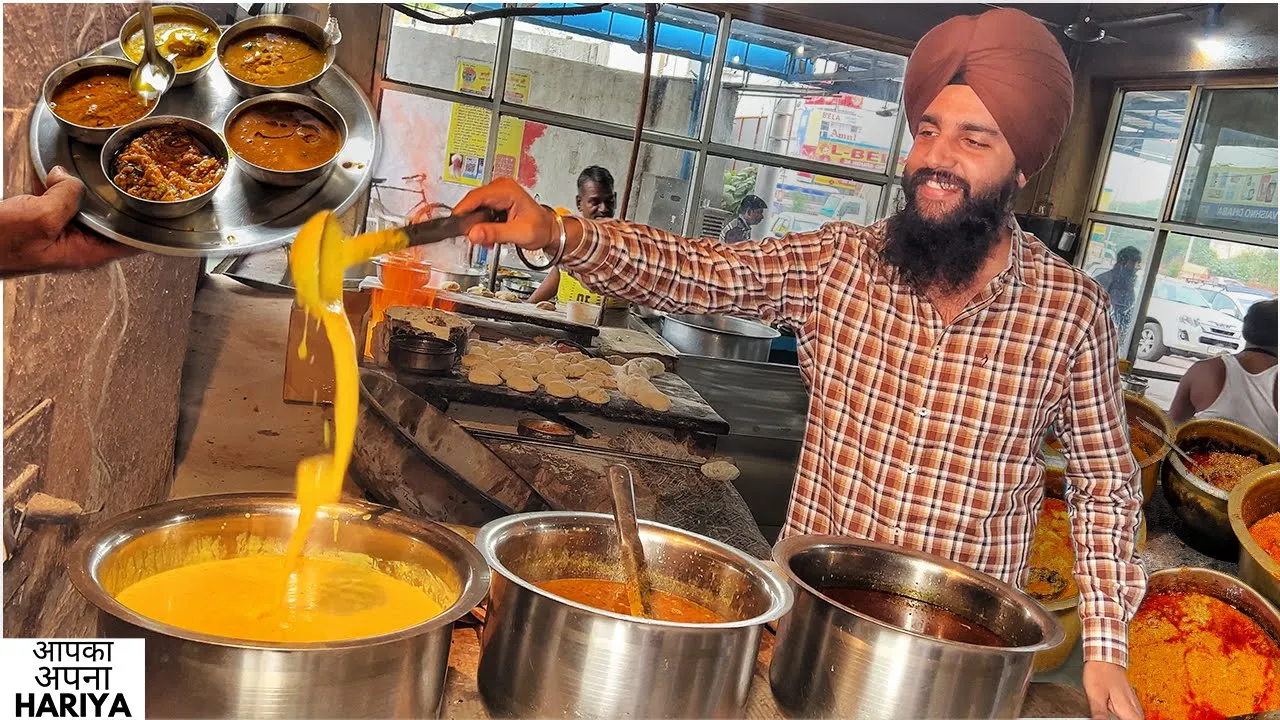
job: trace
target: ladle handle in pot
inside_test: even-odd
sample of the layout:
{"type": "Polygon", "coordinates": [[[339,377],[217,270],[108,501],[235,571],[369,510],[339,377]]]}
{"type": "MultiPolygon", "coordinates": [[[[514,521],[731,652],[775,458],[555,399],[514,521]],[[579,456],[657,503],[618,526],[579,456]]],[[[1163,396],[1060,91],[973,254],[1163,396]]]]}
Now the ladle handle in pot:
{"type": "Polygon", "coordinates": [[[626,585],[632,615],[640,617],[651,617],[651,591],[648,572],[638,528],[632,477],[629,469],[623,465],[610,465],[607,472],[614,506],[614,514],[620,540],[620,549],[627,580],[626,585]]]}

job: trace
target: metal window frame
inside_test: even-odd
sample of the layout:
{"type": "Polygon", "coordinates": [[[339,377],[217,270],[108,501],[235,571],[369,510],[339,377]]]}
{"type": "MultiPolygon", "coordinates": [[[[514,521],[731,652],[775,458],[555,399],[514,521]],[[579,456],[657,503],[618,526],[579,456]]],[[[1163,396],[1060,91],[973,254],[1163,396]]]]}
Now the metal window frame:
{"type": "MultiPolygon", "coordinates": [[[[717,11],[693,5],[693,9],[720,16],[716,41],[708,73],[698,135],[690,137],[645,128],[640,135],[644,144],[696,153],[690,178],[682,229],[686,236],[695,230],[697,210],[703,206],[707,159],[713,156],[862,183],[878,187],[881,196],[871,211],[883,218],[895,179],[893,175],[906,119],[900,103],[894,126],[890,152],[884,172],[879,173],[712,141],[726,53],[734,19],[754,22],[727,11],[717,11]]],[[[504,99],[505,82],[509,68],[515,18],[504,18],[501,22],[494,61],[494,75],[490,97],[482,97],[390,78],[386,75],[395,11],[385,4],[381,6],[381,20],[374,77],[375,108],[380,111],[383,92],[389,90],[486,109],[492,113],[485,159],[485,181],[491,180],[499,124],[505,116],[621,140],[632,141],[633,127],[548,109],[507,103],[504,99]]],[[[496,259],[500,253],[494,252],[490,256],[496,259]]]]}
{"type": "MultiPolygon", "coordinates": [[[[1154,241],[1138,307],[1141,311],[1134,318],[1145,316],[1169,236],[1173,233],[1279,250],[1277,236],[1197,225],[1173,220],[1177,191],[1187,170],[1186,163],[1197,119],[1210,93],[1219,90],[1244,90],[1273,89],[1277,87],[1276,79],[1259,76],[1214,80],[1197,80],[1184,82],[1156,81],[1140,81],[1117,84],[1113,93],[1107,127],[1096,164],[1088,202],[1080,224],[1086,240],[1078,245],[1074,258],[1074,264],[1081,267],[1087,254],[1093,226],[1098,223],[1154,232],[1154,241]],[[1171,173],[1165,185],[1159,214],[1154,218],[1145,218],[1097,209],[1122,109],[1125,94],[1131,92],[1157,92],[1163,90],[1185,91],[1189,93],[1186,119],[1179,131],[1177,148],[1171,173]]],[[[1136,363],[1140,329],[1136,324],[1124,357],[1131,363],[1136,363]]],[[[1137,374],[1151,377],[1162,377],[1162,372],[1134,370],[1137,374]]]]}

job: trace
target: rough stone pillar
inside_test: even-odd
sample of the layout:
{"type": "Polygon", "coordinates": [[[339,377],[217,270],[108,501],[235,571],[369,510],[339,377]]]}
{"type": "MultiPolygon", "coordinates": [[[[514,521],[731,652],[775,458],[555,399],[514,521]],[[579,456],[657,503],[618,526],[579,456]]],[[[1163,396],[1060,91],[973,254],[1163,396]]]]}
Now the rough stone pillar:
{"type": "MultiPolygon", "coordinates": [[[[76,501],[87,510],[100,510],[72,525],[24,526],[14,554],[4,565],[4,636],[86,636],[95,633],[94,615],[66,580],[64,553],[80,530],[119,512],[164,499],[171,481],[180,384],[199,260],[144,254],[102,268],[67,274],[31,276],[4,282],[3,352],[4,481],[7,489],[30,465],[37,468],[34,482],[8,501],[20,502],[35,490],[76,501]]],[[[117,36],[121,24],[136,9],[132,4],[8,4],[4,6],[4,149],[5,197],[30,191],[34,177],[27,150],[28,122],[45,76],[55,67],[117,36]]]]}

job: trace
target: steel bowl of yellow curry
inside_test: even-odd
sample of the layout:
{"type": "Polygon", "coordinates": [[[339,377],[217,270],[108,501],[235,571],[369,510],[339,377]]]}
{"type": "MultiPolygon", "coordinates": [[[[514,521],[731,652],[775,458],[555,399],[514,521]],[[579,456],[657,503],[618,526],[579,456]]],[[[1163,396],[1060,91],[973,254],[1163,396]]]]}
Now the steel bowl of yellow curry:
{"type": "Polygon", "coordinates": [[[68,576],[75,589],[98,611],[99,637],[145,637],[147,712],[158,717],[433,717],[442,697],[453,623],[471,611],[487,593],[490,577],[486,562],[471,543],[443,526],[368,502],[344,501],[301,512],[299,498],[283,493],[249,493],[187,498],[160,503],[116,516],[82,535],[69,552],[68,576]]]}
{"type": "MultiPolygon", "coordinates": [[[[202,78],[214,64],[217,46],[222,33],[218,24],[208,16],[192,8],[181,6],[159,6],[154,9],[155,40],[158,51],[173,63],[177,72],[174,81],[174,87],[190,85],[202,78]]],[[[145,50],[145,39],[143,33],[141,15],[135,14],[121,26],[119,37],[120,47],[125,56],[134,63],[140,62],[145,50]]]]}

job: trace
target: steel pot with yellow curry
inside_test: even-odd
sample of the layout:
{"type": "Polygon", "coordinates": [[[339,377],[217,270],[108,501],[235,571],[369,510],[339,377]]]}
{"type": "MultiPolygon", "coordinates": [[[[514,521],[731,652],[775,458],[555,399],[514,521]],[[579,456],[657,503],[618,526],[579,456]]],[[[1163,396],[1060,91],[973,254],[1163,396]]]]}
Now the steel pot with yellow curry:
{"type": "Polygon", "coordinates": [[[148,714],[158,717],[298,718],[423,717],[436,715],[443,695],[453,623],[475,607],[487,591],[490,575],[481,555],[468,541],[441,526],[371,503],[349,502],[323,508],[296,558],[287,552],[292,533],[299,524],[299,507],[293,494],[265,493],[205,496],[165,502],[116,516],[80,537],[71,550],[68,572],[74,588],[98,609],[99,634],[104,637],[143,637],[146,641],[146,703],[148,714]]]}

